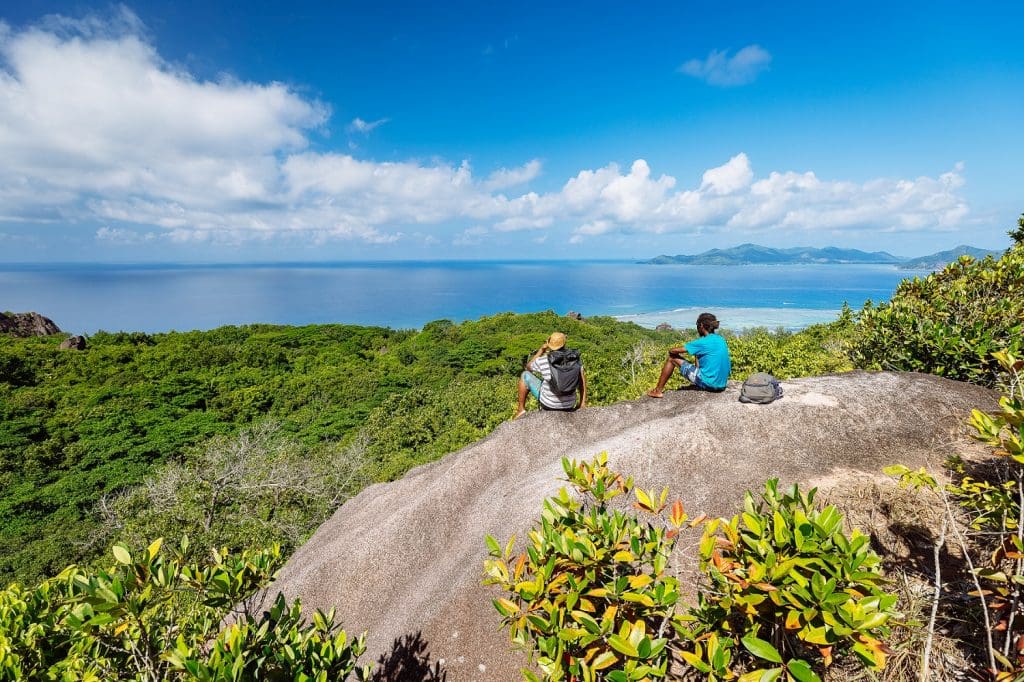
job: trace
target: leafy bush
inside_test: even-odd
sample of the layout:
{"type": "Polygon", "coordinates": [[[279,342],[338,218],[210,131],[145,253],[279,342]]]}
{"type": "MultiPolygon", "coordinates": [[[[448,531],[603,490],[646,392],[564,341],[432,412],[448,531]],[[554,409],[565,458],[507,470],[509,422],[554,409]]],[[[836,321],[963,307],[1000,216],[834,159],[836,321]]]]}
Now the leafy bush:
{"type": "MultiPolygon", "coordinates": [[[[561,460],[568,481],[582,498],[573,499],[565,488],[544,502],[540,523],[529,533],[530,541],[524,552],[513,558],[514,537],[503,548],[493,537],[486,537],[491,558],[485,562],[486,584],[498,585],[508,596],[493,601],[514,644],[528,650],[547,680],[608,680],[619,682],[666,677],[669,660],[668,638],[670,618],[678,598],[678,581],[666,572],[667,561],[681,526],[688,518],[677,500],[667,518],[673,529],[666,530],[662,520],[667,490],[658,495],[633,488],[632,479],[624,479],[607,468],[607,456],[604,452],[591,463],[561,460]],[[645,522],[608,506],[616,497],[635,492],[637,508],[647,515],[645,522]]],[[[540,680],[531,670],[522,671],[527,680],[540,680]]]]}
{"type": "MultiPolygon", "coordinates": [[[[678,500],[666,514],[667,489],[658,495],[642,490],[608,468],[604,452],[589,463],[562,460],[566,478],[580,497],[572,497],[565,488],[544,503],[540,520],[530,532],[526,550],[514,556],[515,538],[503,546],[489,535],[484,583],[498,586],[507,595],[493,601],[513,644],[527,650],[547,680],[648,680],[669,677],[673,653],[710,680],[735,678],[738,670],[745,670],[742,680],[819,680],[816,670],[831,665],[833,658],[851,652],[871,671],[885,667],[887,650],[883,642],[897,597],[881,590],[880,560],[868,546],[869,538],[855,531],[848,538],[842,531],[843,517],[834,507],[813,508],[815,490],[803,495],[796,487],[781,493],[775,480],[769,481],[758,502],[747,492],[744,512],[730,519],[707,520],[700,546],[701,567],[706,578],[693,607],[680,614],[678,580],[669,573],[668,560],[683,527],[706,522],[703,515],[691,523],[678,500]],[[643,520],[612,506],[613,499],[632,491],[643,520]]],[[[523,670],[526,680],[541,680],[533,671],[523,670]]]]}
{"type": "Polygon", "coordinates": [[[965,255],[940,272],[902,281],[890,301],[874,306],[868,302],[858,316],[852,352],[858,366],[924,372],[985,385],[994,385],[1001,371],[991,353],[1002,350],[1019,355],[1024,349],[1024,243],[1016,243],[1000,259],[975,260],[965,255]]]}
{"type": "Polygon", "coordinates": [[[846,372],[854,369],[847,352],[848,341],[853,328],[852,316],[849,308],[845,308],[839,319],[832,323],[814,325],[798,332],[787,332],[783,330],[772,332],[762,328],[750,330],[728,339],[733,368],[733,378],[742,379],[755,372],[767,372],[781,379],[846,372]]]}
{"type": "MultiPolygon", "coordinates": [[[[934,550],[937,558],[950,537],[957,539],[960,558],[972,580],[973,591],[953,591],[949,599],[959,611],[943,617],[955,621],[972,620],[982,626],[975,629],[977,640],[968,643],[983,659],[987,677],[1001,682],[1024,679],[1024,519],[1021,502],[1024,498],[1024,361],[1007,352],[997,351],[992,356],[1005,374],[1006,394],[999,400],[1000,410],[990,413],[973,410],[970,422],[976,439],[990,446],[997,459],[973,468],[977,471],[972,477],[968,464],[958,457],[948,462],[954,481],[943,486],[924,469],[913,471],[903,464],[886,467],[884,471],[898,479],[901,486],[913,488],[940,499],[946,513],[934,550]],[[955,505],[967,513],[964,529],[960,527],[962,515],[954,512],[955,505]],[[972,612],[962,613],[972,601],[979,607],[972,612]]],[[[936,560],[934,601],[929,633],[935,629],[940,601],[947,586],[942,583],[942,570],[936,560]]],[[[922,679],[927,679],[929,670],[928,647],[922,661],[922,679]]]]}
{"type": "Polygon", "coordinates": [[[684,660],[714,679],[729,677],[729,659],[742,646],[754,661],[744,679],[791,679],[803,682],[819,679],[813,669],[830,665],[836,655],[851,650],[868,669],[879,669],[885,666],[887,649],[882,641],[897,598],[881,589],[884,579],[879,568],[880,558],[869,548],[869,537],[856,530],[848,537],[842,532],[843,517],[833,505],[817,511],[813,505],[815,489],[803,495],[796,486],[780,493],[777,480],[769,480],[759,500],[746,492],[743,512],[730,520],[718,519],[708,522],[700,546],[701,567],[711,583],[699,593],[697,606],[677,622],[679,635],[693,642],[693,651],[683,653],[684,660]]]}
{"type": "Polygon", "coordinates": [[[174,553],[161,552],[160,539],[134,555],[122,544],[113,547],[116,564],[108,570],[89,572],[73,566],[29,591],[14,584],[0,592],[0,680],[40,679],[113,680],[316,680],[369,679],[370,669],[357,667],[357,658],[365,649],[363,636],[352,640],[334,622],[334,615],[316,611],[310,624],[305,624],[298,601],[289,605],[280,594],[266,614],[254,615],[252,595],[270,581],[282,558],[278,547],[234,556],[214,551],[204,563],[186,562],[187,542],[174,553]]]}

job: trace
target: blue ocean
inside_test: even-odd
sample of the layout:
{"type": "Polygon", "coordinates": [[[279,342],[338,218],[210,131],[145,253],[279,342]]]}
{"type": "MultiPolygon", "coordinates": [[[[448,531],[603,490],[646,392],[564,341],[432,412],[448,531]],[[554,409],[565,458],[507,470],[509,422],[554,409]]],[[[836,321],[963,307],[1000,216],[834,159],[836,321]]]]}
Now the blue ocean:
{"type": "Polygon", "coordinates": [[[814,265],[726,266],[650,265],[618,261],[547,261],[543,262],[394,262],[216,265],[0,264],[0,309],[15,312],[36,311],[54,320],[64,331],[89,334],[98,331],[182,331],[254,323],[288,324],[339,323],[415,328],[438,318],[460,321],[503,312],[576,311],[586,316],[610,315],[651,328],[663,322],[689,328],[700,311],[712,311],[722,322],[722,327],[737,330],[756,326],[795,329],[834,318],[845,301],[856,309],[866,300],[888,300],[900,279],[925,273],[897,269],[889,265],[814,265]]]}

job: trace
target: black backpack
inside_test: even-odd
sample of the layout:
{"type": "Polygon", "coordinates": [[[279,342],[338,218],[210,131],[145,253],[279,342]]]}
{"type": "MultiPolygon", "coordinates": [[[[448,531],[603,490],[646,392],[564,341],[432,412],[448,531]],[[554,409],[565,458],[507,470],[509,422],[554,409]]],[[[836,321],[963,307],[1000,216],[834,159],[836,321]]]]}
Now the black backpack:
{"type": "Polygon", "coordinates": [[[572,394],[579,388],[582,366],[579,350],[566,348],[550,351],[547,355],[551,373],[549,385],[553,393],[560,396],[572,394]]]}
{"type": "Polygon", "coordinates": [[[745,403],[768,404],[783,396],[783,390],[778,380],[770,374],[764,373],[754,373],[743,382],[740,393],[739,401],[745,403]]]}

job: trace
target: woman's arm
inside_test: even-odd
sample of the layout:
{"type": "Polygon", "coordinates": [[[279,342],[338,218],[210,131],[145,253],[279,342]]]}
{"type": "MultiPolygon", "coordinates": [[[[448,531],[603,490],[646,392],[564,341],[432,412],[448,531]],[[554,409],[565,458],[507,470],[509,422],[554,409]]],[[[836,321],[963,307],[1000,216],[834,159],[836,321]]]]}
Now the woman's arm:
{"type": "Polygon", "coordinates": [[[526,369],[530,370],[533,362],[546,352],[548,348],[546,341],[526,362],[526,369]]]}
{"type": "Polygon", "coordinates": [[[587,393],[587,385],[585,371],[581,366],[580,373],[580,400],[577,410],[586,407],[587,393]]]}

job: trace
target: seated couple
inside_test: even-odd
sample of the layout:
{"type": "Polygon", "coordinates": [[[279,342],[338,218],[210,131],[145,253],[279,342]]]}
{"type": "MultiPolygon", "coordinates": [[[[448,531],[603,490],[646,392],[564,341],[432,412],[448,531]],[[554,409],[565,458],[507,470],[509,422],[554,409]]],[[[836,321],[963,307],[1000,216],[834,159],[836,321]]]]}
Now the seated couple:
{"type": "MultiPolygon", "coordinates": [[[[530,357],[518,383],[518,405],[513,420],[525,414],[527,397],[530,393],[537,399],[542,409],[548,410],[569,411],[585,407],[587,394],[586,376],[576,351],[563,350],[566,340],[565,333],[553,332],[540,348],[530,357]],[[560,377],[567,375],[579,377],[574,382],[570,379],[568,388],[562,392],[552,385],[558,383],[558,377],[553,381],[552,360],[560,377]]],[[[725,339],[715,333],[720,324],[711,313],[702,313],[697,320],[699,338],[684,345],[670,350],[656,387],[646,394],[655,398],[662,398],[666,383],[676,369],[699,390],[724,391],[731,369],[729,353],[725,339]],[[684,353],[690,353],[696,361],[692,364],[684,359],[684,353]]]]}

